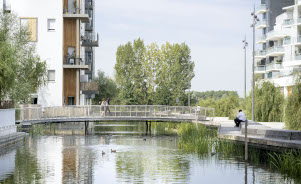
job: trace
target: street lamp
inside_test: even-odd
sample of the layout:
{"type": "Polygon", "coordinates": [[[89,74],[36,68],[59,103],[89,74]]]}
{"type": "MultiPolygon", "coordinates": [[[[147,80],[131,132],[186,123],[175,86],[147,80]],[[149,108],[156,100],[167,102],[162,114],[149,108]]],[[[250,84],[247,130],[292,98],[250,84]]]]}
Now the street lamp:
{"type": "Polygon", "coordinates": [[[253,18],[253,22],[251,26],[253,29],[253,54],[252,71],[252,120],[255,121],[254,116],[254,101],[255,85],[255,80],[254,71],[255,65],[254,67],[255,61],[255,27],[257,23],[258,22],[260,21],[256,14],[255,13],[255,4],[254,6],[254,10],[251,14],[251,15],[253,18]]]}
{"type": "Polygon", "coordinates": [[[248,42],[246,40],[246,35],[245,38],[243,41],[244,45],[243,50],[244,48],[244,93],[245,107],[246,109],[246,49],[248,45],[248,42]]]}

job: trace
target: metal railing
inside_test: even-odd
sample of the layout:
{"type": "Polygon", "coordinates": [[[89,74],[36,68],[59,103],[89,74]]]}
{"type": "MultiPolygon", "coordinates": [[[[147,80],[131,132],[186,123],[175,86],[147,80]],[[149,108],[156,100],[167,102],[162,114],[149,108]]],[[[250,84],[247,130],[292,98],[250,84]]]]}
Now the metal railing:
{"type": "Polygon", "coordinates": [[[64,63],[64,65],[84,65],[84,63],[82,59],[83,58],[77,58],[65,56],[64,63]]]}
{"type": "Polygon", "coordinates": [[[20,108],[16,108],[16,121],[23,122],[23,121],[44,120],[52,120],[57,119],[62,120],[66,119],[83,118],[93,118],[104,119],[109,117],[122,120],[125,119],[135,118],[135,120],[141,118],[162,118],[166,119],[195,120],[206,120],[208,117],[212,119],[215,115],[215,109],[213,108],[196,107],[180,106],[171,106],[149,105],[92,105],[90,106],[66,106],[44,107],[20,108]]]}
{"type": "Polygon", "coordinates": [[[287,19],[284,19],[283,24],[284,26],[288,26],[294,24],[294,20],[291,18],[287,19]]]}
{"type": "Polygon", "coordinates": [[[266,55],[266,51],[264,50],[259,50],[255,52],[255,57],[265,57],[266,55]]]}
{"type": "Polygon", "coordinates": [[[282,65],[282,64],[274,62],[271,63],[267,64],[266,65],[266,71],[279,70],[281,70],[283,68],[282,65]]]}
{"type": "Polygon", "coordinates": [[[271,47],[267,49],[267,54],[278,53],[284,53],[284,47],[280,46],[273,46],[275,47],[271,47]]]}

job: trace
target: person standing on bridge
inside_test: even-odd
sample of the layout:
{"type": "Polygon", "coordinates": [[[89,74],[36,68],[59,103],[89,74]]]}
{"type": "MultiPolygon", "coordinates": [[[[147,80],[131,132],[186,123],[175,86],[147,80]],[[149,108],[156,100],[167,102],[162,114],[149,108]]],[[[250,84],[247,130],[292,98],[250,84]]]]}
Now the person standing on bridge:
{"type": "Polygon", "coordinates": [[[245,114],[241,111],[243,110],[239,110],[239,112],[236,118],[235,120],[234,118],[235,125],[236,123],[235,127],[239,127],[239,126],[241,122],[245,122],[246,120],[245,114]]]}
{"type": "Polygon", "coordinates": [[[111,113],[109,107],[110,103],[109,105],[110,101],[110,98],[106,98],[108,99],[105,101],[105,107],[106,105],[105,109],[105,113],[107,113],[108,110],[109,113],[111,117],[111,113]]]}

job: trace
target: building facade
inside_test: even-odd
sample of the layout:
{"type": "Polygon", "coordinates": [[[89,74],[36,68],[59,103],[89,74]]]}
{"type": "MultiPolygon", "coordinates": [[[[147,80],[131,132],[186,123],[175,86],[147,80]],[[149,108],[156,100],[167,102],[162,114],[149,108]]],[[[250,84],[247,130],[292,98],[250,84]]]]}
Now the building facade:
{"type": "Polygon", "coordinates": [[[98,47],[98,37],[95,36],[94,15],[94,0],[25,0],[0,0],[0,5],[3,5],[3,11],[7,13],[15,13],[20,19],[20,24],[28,27],[31,34],[30,40],[36,44],[37,52],[41,59],[47,63],[48,80],[46,85],[38,89],[37,93],[32,95],[33,103],[45,106],[80,105],[90,104],[92,99],[98,91],[97,84],[92,82],[95,64],[94,47],[98,47]]]}
{"type": "Polygon", "coordinates": [[[262,31],[262,33],[258,39],[256,44],[258,49],[255,54],[256,62],[256,67],[255,72],[263,75],[263,80],[272,82],[277,86],[281,87],[282,92],[286,96],[290,95],[293,91],[294,79],[293,73],[300,70],[301,64],[301,1],[295,0],[265,0],[267,1],[262,1],[256,12],[261,21],[256,26],[257,29],[262,31]]]}

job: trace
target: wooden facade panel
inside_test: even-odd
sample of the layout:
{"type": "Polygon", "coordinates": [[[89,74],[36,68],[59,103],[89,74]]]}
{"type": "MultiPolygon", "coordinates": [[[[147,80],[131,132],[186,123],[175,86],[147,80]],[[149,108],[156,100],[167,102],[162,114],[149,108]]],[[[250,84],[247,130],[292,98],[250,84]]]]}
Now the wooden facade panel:
{"type": "Polygon", "coordinates": [[[65,104],[69,105],[68,104],[68,97],[74,97],[75,99],[75,105],[76,103],[76,80],[76,69],[64,69],[64,82],[63,80],[64,88],[64,94],[65,104]]]}
{"type": "Polygon", "coordinates": [[[76,48],[76,36],[77,32],[76,31],[76,20],[64,20],[64,56],[67,56],[68,54],[68,47],[72,47],[76,48]]]}

